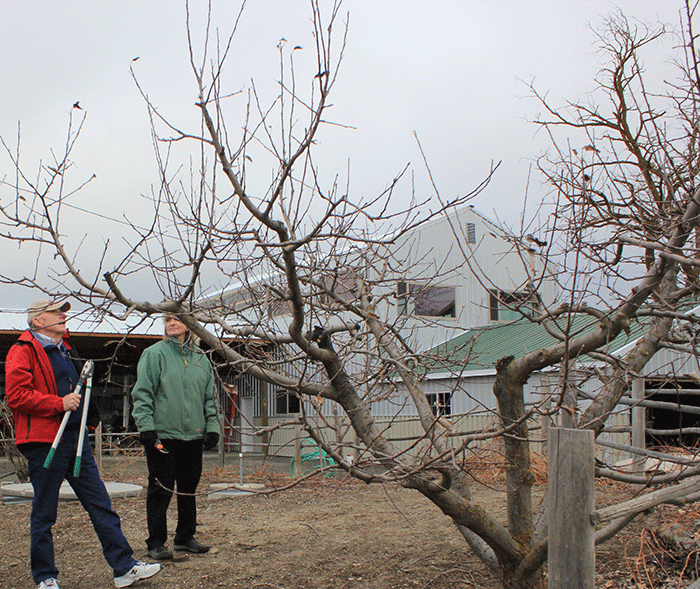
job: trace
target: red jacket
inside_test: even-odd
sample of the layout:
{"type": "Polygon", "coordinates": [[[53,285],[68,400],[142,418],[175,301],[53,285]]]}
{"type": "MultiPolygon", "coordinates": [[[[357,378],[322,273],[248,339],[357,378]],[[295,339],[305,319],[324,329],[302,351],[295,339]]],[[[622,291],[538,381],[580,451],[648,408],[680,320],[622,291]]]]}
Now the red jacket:
{"type": "MultiPolygon", "coordinates": [[[[16,445],[31,442],[41,442],[52,443],[58,431],[64,413],[62,397],[58,395],[53,370],[48,357],[42,346],[29,330],[20,335],[17,342],[10,348],[6,360],[6,390],[7,402],[13,413],[16,445]]],[[[70,350],[67,332],[63,339],[64,345],[70,350]]]]}

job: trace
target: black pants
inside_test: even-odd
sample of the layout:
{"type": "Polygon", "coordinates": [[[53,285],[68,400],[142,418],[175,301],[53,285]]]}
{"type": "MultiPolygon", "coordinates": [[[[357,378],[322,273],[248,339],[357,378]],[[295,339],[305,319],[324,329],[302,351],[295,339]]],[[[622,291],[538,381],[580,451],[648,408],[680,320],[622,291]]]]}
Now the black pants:
{"type": "Polygon", "coordinates": [[[168,451],[167,455],[152,447],[146,447],[146,454],[149,476],[146,504],[149,536],[146,541],[148,549],[165,544],[167,537],[167,512],[174,489],[177,493],[177,525],[173,544],[185,544],[194,537],[196,529],[196,499],[194,495],[201,477],[202,465],[202,440],[187,441],[166,439],[161,441],[168,451]]]}

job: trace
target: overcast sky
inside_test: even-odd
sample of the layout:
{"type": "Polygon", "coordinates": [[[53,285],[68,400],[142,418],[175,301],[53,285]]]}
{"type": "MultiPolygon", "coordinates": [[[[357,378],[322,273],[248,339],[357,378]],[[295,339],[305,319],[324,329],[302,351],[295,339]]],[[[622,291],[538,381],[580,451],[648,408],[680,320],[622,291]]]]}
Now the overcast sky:
{"type": "MultiPolygon", "coordinates": [[[[556,102],[579,98],[593,87],[592,77],[602,66],[590,29],[618,5],[627,14],[649,23],[660,20],[678,28],[680,1],[626,0],[613,3],[597,0],[348,0],[342,7],[350,16],[345,59],[332,97],[329,117],[353,129],[330,129],[320,136],[319,145],[328,174],[344,174],[350,161],[350,193],[356,199],[377,195],[408,162],[415,170],[418,196],[431,192],[414,136],[419,136],[441,194],[445,199],[469,192],[486,176],[492,162],[503,162],[491,185],[472,203],[484,213],[517,225],[526,190],[532,203],[546,194],[539,177],[527,178],[531,163],[547,146],[529,122],[540,111],[523,82],[533,81],[556,102]]],[[[111,218],[133,217],[158,179],[153,156],[146,108],[128,71],[131,64],[146,93],[171,121],[195,133],[199,129],[195,87],[187,50],[184,2],[156,0],[25,0],[21,2],[3,0],[0,24],[0,136],[13,145],[21,123],[23,164],[36,173],[40,159],[49,164],[51,149],[61,151],[72,106],[77,100],[87,115],[82,136],[73,156],[75,180],[97,176],[72,202],[111,218]]],[[[314,72],[303,61],[313,59],[309,3],[304,0],[249,0],[225,75],[228,89],[242,89],[253,77],[270,103],[279,69],[278,44],[282,37],[292,46],[301,45],[299,77],[314,72]]],[[[117,241],[126,229],[118,223],[77,213],[63,219],[63,229],[77,239],[87,231],[97,245],[107,238],[117,241]]],[[[240,3],[230,0],[214,0],[214,20],[223,35],[230,31],[240,3]]],[[[2,307],[26,307],[26,294],[3,288],[2,307]]],[[[194,28],[201,34],[206,2],[192,0],[194,28]]],[[[5,244],[2,263],[6,274],[18,259],[5,244]]],[[[7,159],[0,157],[0,176],[13,175],[7,159]]],[[[9,194],[0,191],[0,199],[6,204],[9,194]]],[[[230,131],[238,125],[229,120],[230,131]]]]}

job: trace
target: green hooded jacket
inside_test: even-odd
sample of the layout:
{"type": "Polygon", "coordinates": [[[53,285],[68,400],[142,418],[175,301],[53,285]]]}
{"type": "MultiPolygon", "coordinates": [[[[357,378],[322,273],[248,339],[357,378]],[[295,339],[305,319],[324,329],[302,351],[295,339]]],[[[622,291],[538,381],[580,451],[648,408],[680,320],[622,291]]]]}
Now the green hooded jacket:
{"type": "Polygon", "coordinates": [[[145,350],[140,358],[137,369],[137,381],[131,393],[133,404],[132,414],[139,432],[155,430],[161,439],[191,440],[202,439],[207,432],[218,432],[219,428],[213,396],[214,392],[214,378],[212,365],[207,357],[199,348],[188,341],[183,344],[176,339],[166,337],[163,341],[156,343],[145,350]]]}

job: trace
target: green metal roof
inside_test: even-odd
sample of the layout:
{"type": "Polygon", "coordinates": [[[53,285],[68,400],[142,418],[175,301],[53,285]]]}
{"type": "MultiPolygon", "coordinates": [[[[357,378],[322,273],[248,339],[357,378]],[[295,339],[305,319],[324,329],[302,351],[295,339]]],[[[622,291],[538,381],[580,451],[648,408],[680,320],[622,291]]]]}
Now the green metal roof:
{"type": "MultiPolygon", "coordinates": [[[[547,332],[542,325],[522,319],[511,323],[505,323],[470,329],[463,334],[433,348],[426,353],[427,358],[422,362],[427,374],[432,375],[444,372],[465,372],[494,369],[497,361],[504,357],[512,355],[517,358],[541,348],[552,346],[559,341],[547,332]]],[[[567,327],[567,321],[571,322],[569,333],[571,338],[590,332],[598,326],[599,322],[589,315],[577,315],[549,322],[550,326],[563,334],[567,327]]],[[[622,333],[604,348],[609,352],[616,350],[638,339],[646,326],[642,323],[635,322],[629,334],[622,333]]]]}

